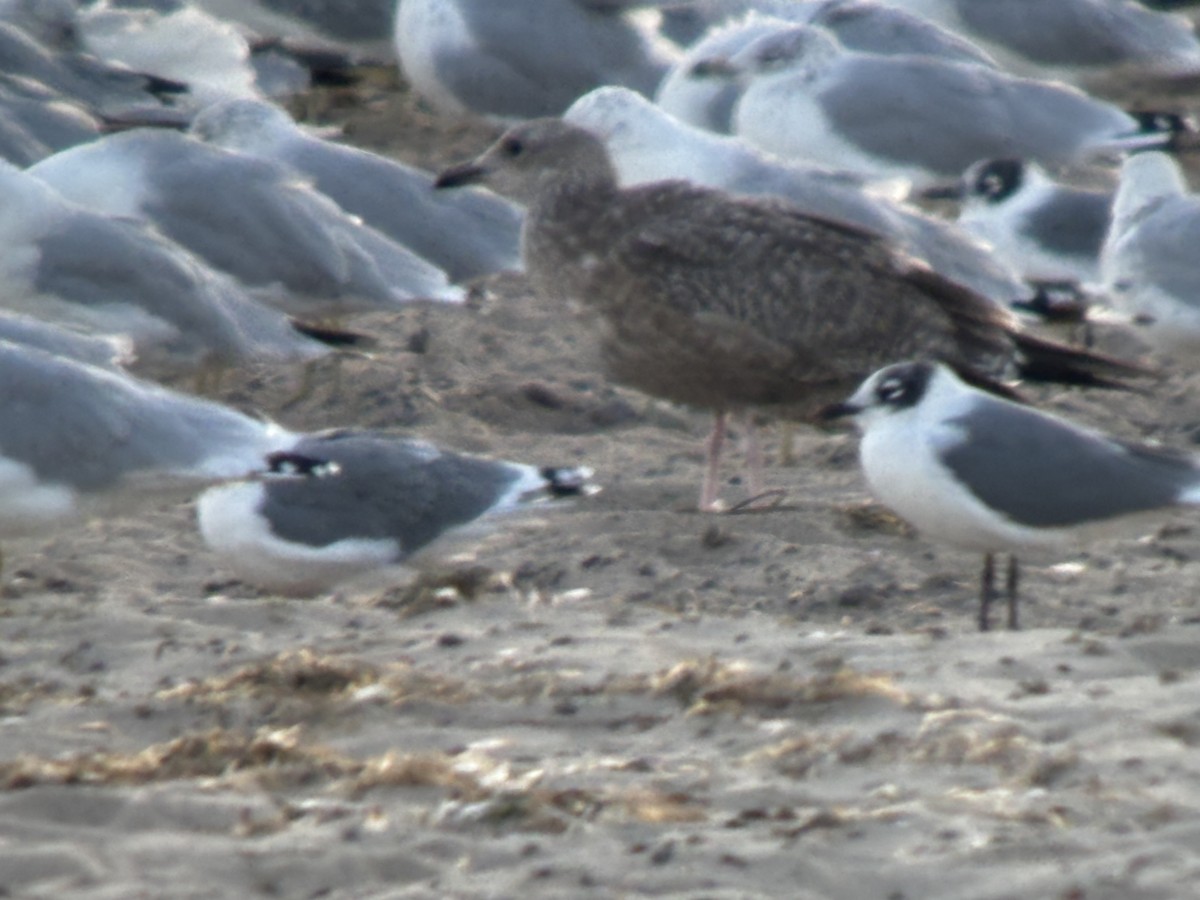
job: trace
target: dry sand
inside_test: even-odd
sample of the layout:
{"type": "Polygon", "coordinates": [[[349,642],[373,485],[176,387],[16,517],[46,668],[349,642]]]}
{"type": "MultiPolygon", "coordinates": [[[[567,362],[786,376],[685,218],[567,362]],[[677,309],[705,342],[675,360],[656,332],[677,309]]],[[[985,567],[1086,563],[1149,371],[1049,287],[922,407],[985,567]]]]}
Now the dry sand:
{"type": "MultiPolygon", "coordinates": [[[[470,308],[418,308],[355,322],[380,338],[372,358],[347,360],[304,403],[282,409],[296,373],[247,372],[230,379],[221,397],[303,428],[350,424],[396,427],[457,448],[546,463],[587,461],[605,492],[489,538],[474,558],[426,576],[394,575],[307,600],[273,598],[230,579],[196,537],[189,506],[81,527],[47,540],[8,545],[0,628],[0,896],[68,898],[346,897],[1031,898],[1164,898],[1200,895],[1200,518],[1178,515],[1149,539],[1103,542],[1082,555],[1026,567],[1023,632],[975,631],[977,558],[924,544],[867,501],[849,435],[800,432],[800,465],[767,473],[788,495],[779,510],[717,517],[694,513],[706,416],[647,401],[598,375],[587,335],[564,311],[537,304],[516,275],[482,282],[470,308]]],[[[473,154],[493,136],[488,129],[434,121],[401,91],[337,101],[324,118],[350,122],[353,141],[430,167],[473,154]]],[[[1052,407],[1122,433],[1192,446],[1200,419],[1197,378],[1172,377],[1150,397],[1058,393],[1052,407]]]]}

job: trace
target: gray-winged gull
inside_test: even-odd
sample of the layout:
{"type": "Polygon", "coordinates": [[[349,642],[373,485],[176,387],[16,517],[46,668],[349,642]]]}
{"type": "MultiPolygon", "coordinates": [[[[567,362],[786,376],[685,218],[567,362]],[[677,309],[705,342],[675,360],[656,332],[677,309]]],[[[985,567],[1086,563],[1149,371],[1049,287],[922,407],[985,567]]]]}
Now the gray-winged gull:
{"type": "Polygon", "coordinates": [[[508,120],[560,114],[579,96],[602,84],[620,84],[651,95],[667,68],[667,60],[621,9],[577,0],[403,0],[397,12],[395,34],[398,57],[403,72],[418,93],[443,113],[480,115],[508,120]]]}
{"type": "Polygon", "coordinates": [[[1059,551],[1081,541],[1138,524],[1132,517],[1200,503],[1200,466],[1193,457],[1123,442],[966,385],[945,365],[927,362],[893,364],[870,376],[849,399],[825,411],[828,417],[853,416],[863,435],[860,450],[862,468],[872,493],[929,538],[985,554],[979,620],[981,630],[989,627],[989,605],[994,596],[994,554],[1010,553],[1007,582],[1008,627],[1017,628],[1017,554],[1038,551],[1059,551]]]}
{"type": "Polygon", "coordinates": [[[215,403],[189,397],[125,375],[68,360],[34,348],[0,341],[0,520],[0,538],[32,535],[59,524],[92,515],[116,513],[137,503],[188,493],[228,478],[241,478],[264,470],[266,454],[291,450],[297,439],[284,430],[215,403]]]}
{"type": "Polygon", "coordinates": [[[1150,343],[1184,365],[1191,365],[1200,344],[1200,266],[1197,256],[1200,245],[1200,196],[1189,193],[1178,164],[1166,153],[1152,152],[1133,155],[1122,164],[1120,180],[1114,203],[1113,220],[1101,253],[1101,277],[1103,292],[1116,311],[1131,320],[1150,343]]]}
{"type": "Polygon", "coordinates": [[[112,215],[145,218],[170,238],[287,311],[303,316],[337,316],[369,309],[393,308],[416,298],[460,302],[464,292],[449,283],[444,272],[346,213],[292,168],[270,160],[227,151],[177,133],[138,128],[55,154],[27,170],[74,202],[112,215]]]}
{"type": "Polygon", "coordinates": [[[1053,165],[1077,162],[1101,153],[1167,143],[1170,133],[1145,133],[1135,117],[1068,86],[1015,77],[980,66],[912,56],[882,56],[846,50],[825,30],[809,26],[794,26],[750,43],[726,63],[749,81],[734,112],[735,132],[768,151],[847,169],[882,179],[905,178],[920,186],[956,179],[980,158],[1016,157],[1053,165]]]}
{"type": "Polygon", "coordinates": [[[214,145],[290,164],[310,178],[315,186],[351,214],[446,271],[451,280],[458,281],[519,266],[520,210],[507,200],[484,191],[466,191],[449,195],[433,191],[433,177],[426,172],[363,150],[326,141],[307,133],[282,109],[258,100],[235,100],[212,105],[195,118],[190,133],[214,145]]]}
{"type": "Polygon", "coordinates": [[[780,2],[756,6],[756,12],[714,28],[674,63],[656,91],[655,101],[673,115],[691,124],[724,134],[733,130],[732,111],[745,85],[732,79],[709,76],[709,61],[730,58],[753,41],[796,24],[814,24],[828,29],[843,46],[854,50],[884,55],[910,54],[988,66],[995,65],[988,55],[967,41],[926,20],[890,6],[865,0],[822,0],[818,2],[780,2]]]}
{"type": "Polygon", "coordinates": [[[1129,0],[925,0],[887,0],[893,4],[929,18],[987,48],[1009,71],[1032,76],[1075,81],[1114,68],[1139,69],[1165,74],[1200,71],[1200,44],[1190,23],[1181,16],[1148,10],[1129,0]]]}
{"type": "Polygon", "coordinates": [[[117,335],[96,335],[79,332],[57,324],[17,313],[0,310],[0,341],[32,348],[82,363],[116,371],[133,362],[136,356],[132,340],[117,335]]]}
{"type": "Polygon", "coordinates": [[[193,0],[194,4],[223,21],[237,23],[259,38],[284,40],[346,53],[356,62],[394,62],[395,52],[392,31],[398,0],[193,0]]]}
{"type": "Polygon", "coordinates": [[[0,241],[6,250],[0,262],[0,307],[95,333],[127,337],[142,357],[156,357],[175,366],[220,366],[267,359],[307,361],[327,353],[329,348],[297,332],[285,315],[251,299],[229,277],[211,270],[191,254],[138,221],[108,216],[71,203],[37,177],[0,161],[0,241]]]}
{"type": "Polygon", "coordinates": [[[763,153],[739,138],[715,134],[680,122],[636,93],[619,87],[598,88],[574,103],[563,118],[603,137],[623,186],[678,177],[738,194],[772,196],[790,200],[806,213],[852,225],[891,238],[902,250],[929,263],[934,270],[995,300],[1011,303],[1026,300],[1030,291],[1013,270],[996,259],[990,251],[949,223],[883,197],[864,193],[862,178],[795,161],[786,161],[763,153]]]}
{"type": "Polygon", "coordinates": [[[590,471],[582,468],[547,468],[450,452],[421,441],[370,431],[336,431],[303,436],[289,452],[273,455],[272,469],[289,477],[260,479],[212,488],[197,501],[198,524],[205,541],[239,577],[268,588],[291,594],[313,593],[364,572],[414,561],[414,555],[435,553],[455,538],[480,533],[491,519],[533,508],[546,500],[588,492],[590,471]]]}
{"type": "Polygon", "coordinates": [[[105,123],[81,105],[37,82],[23,77],[0,74],[0,156],[19,166],[27,166],[65,148],[96,139],[105,127],[105,123]]]}
{"type": "Polygon", "coordinates": [[[1099,279],[1099,255],[1110,223],[1113,199],[1113,190],[1076,188],[1056,182],[1036,163],[1014,159],[983,160],[967,170],[962,181],[963,201],[957,221],[965,230],[991,245],[999,256],[1027,279],[1040,281],[1071,280],[1091,284],[1099,279]]]}
{"type": "Polygon", "coordinates": [[[545,298],[573,301],[594,314],[607,368],[615,379],[657,396],[714,410],[716,418],[699,505],[706,510],[715,506],[717,464],[728,411],[762,407],[786,416],[805,418],[884,362],[917,354],[941,357],[983,376],[1001,374],[1020,349],[1051,349],[1058,361],[1069,364],[1081,359],[1076,352],[1029,339],[1006,308],[957,285],[896,250],[889,241],[856,228],[807,215],[785,201],[735,196],[678,180],[621,188],[601,138],[559,119],[543,119],[512,128],[477,159],[442,173],[440,186],[483,182],[527,205],[522,248],[527,272],[536,290],[545,298]]]}

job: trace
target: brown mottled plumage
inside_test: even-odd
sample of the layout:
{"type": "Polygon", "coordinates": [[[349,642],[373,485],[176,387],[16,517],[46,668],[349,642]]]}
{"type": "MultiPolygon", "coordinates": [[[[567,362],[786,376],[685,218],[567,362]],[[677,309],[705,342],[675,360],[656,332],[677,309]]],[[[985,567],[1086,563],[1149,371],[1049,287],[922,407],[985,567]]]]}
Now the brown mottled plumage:
{"type": "MultiPolygon", "coordinates": [[[[527,272],[537,291],[545,297],[574,300],[597,315],[604,359],[613,379],[659,397],[715,410],[719,436],[728,411],[762,407],[790,418],[807,418],[888,362],[917,357],[936,358],[984,378],[998,377],[1015,354],[1016,319],[1007,309],[940,276],[878,236],[803,213],[784,201],[741,197],[675,180],[620,188],[603,142],[588,132],[558,119],[538,119],[512,128],[476,160],[443,172],[439,187],[483,182],[527,205],[522,248],[527,272]]],[[[716,460],[712,456],[701,506],[714,505],[716,460]]]]}

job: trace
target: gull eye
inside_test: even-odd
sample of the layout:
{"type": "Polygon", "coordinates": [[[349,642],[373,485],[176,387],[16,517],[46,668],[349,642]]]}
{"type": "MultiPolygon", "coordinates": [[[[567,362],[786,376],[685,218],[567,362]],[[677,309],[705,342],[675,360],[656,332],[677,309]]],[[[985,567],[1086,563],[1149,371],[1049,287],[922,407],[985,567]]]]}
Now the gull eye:
{"type": "Polygon", "coordinates": [[[508,157],[513,158],[521,155],[525,149],[523,142],[519,139],[514,137],[510,137],[505,140],[502,145],[502,150],[508,157]]]}
{"type": "Polygon", "coordinates": [[[907,385],[902,379],[894,377],[886,379],[879,384],[876,389],[876,395],[880,402],[887,404],[894,404],[898,401],[904,398],[907,392],[907,385]]]}

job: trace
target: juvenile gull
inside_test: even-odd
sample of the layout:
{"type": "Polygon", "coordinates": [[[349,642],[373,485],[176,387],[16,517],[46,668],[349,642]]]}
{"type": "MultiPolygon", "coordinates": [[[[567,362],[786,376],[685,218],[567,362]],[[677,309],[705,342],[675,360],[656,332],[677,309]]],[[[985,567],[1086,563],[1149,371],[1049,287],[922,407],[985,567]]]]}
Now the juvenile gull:
{"type": "Polygon", "coordinates": [[[1200,349],[1200,265],[1197,255],[1200,244],[1200,196],[1189,193],[1177,163],[1165,153],[1152,152],[1133,155],[1123,163],[1114,205],[1113,220],[1101,253],[1101,269],[1104,292],[1116,311],[1131,319],[1150,343],[1184,365],[1193,365],[1194,354],[1200,349]]]}
{"type": "Polygon", "coordinates": [[[317,190],[297,171],[278,162],[227,151],[177,133],[139,128],[58,153],[27,170],[75,202],[110,215],[147,219],[166,235],[285,311],[302,316],[339,316],[368,309],[394,308],[414,299],[461,301],[463,290],[450,285],[443,271],[354,218],[317,190]]]}
{"type": "Polygon", "coordinates": [[[891,365],[870,376],[848,400],[827,410],[826,417],[853,416],[862,434],[859,458],[871,492],[928,537],[984,554],[979,627],[989,628],[989,604],[993,598],[994,554],[1010,553],[1007,582],[1008,628],[1017,628],[1017,555],[1036,551],[1057,552],[1090,538],[1138,525],[1137,516],[1200,503],[1200,465],[1191,457],[1127,443],[966,385],[945,365],[925,361],[891,365]]]}
{"type": "Polygon", "coordinates": [[[794,26],[754,41],[725,62],[713,60],[749,80],[734,113],[735,132],[768,151],[852,170],[879,179],[904,178],[919,186],[958,179],[967,168],[982,158],[1015,157],[1051,165],[1078,162],[1103,152],[1165,144],[1173,135],[1160,131],[1143,132],[1141,123],[1121,110],[1067,86],[1020,78],[980,66],[913,56],[882,56],[843,49],[826,30],[809,26],[794,26]]]}
{"type": "Polygon", "coordinates": [[[38,178],[0,161],[0,244],[6,249],[0,260],[0,307],[94,333],[127,338],[140,354],[179,367],[217,367],[261,360],[307,361],[328,353],[328,347],[298,333],[286,316],[251,299],[228,277],[208,268],[191,254],[138,221],[108,216],[71,203],[38,178]]]}
{"type": "Polygon", "coordinates": [[[1028,299],[1030,291],[1013,270],[996,259],[989,249],[962,233],[958,227],[883,197],[865,194],[861,178],[796,161],[785,161],[761,152],[741,139],[712,133],[680,122],[636,93],[621,87],[603,87],[589,93],[572,105],[563,118],[602,137],[624,186],[679,177],[736,194],[774,196],[794,202],[804,213],[845,223],[892,239],[900,249],[928,263],[935,271],[1000,302],[1018,303],[1028,299]]]}
{"type": "Polygon", "coordinates": [[[484,191],[466,191],[450,195],[434,192],[432,175],[370,152],[324,140],[307,133],[282,109],[258,100],[235,100],[212,105],[196,117],[190,133],[214,145],[291,165],[311,179],[314,186],[351,214],[446,271],[451,280],[459,281],[519,266],[520,210],[508,201],[484,191]]]}
{"type": "Polygon", "coordinates": [[[405,0],[399,6],[394,30],[400,67],[416,91],[442,112],[455,115],[473,114],[508,120],[560,114],[578,97],[601,84],[620,84],[650,95],[666,70],[668,61],[617,5],[575,0],[405,0]]]}
{"type": "Polygon", "coordinates": [[[1093,285],[1099,278],[1099,255],[1112,217],[1113,191],[1070,187],[1052,180],[1038,164],[1015,159],[994,159],[979,162],[966,171],[962,182],[963,202],[957,221],[963,228],[989,244],[1012,267],[1029,280],[1073,280],[1093,285]]]}
{"type": "Polygon", "coordinates": [[[533,508],[547,500],[589,492],[590,469],[547,468],[444,451],[424,442],[372,431],[334,431],[303,436],[289,453],[276,454],[270,460],[273,471],[301,475],[224,485],[207,491],[197,503],[198,525],[206,542],[240,578],[289,594],[309,594],[368,571],[413,561],[415,555],[433,553],[458,538],[481,534],[491,519],[533,508]],[[314,468],[306,460],[320,461],[314,468]]]}
{"type": "Polygon", "coordinates": [[[678,180],[621,188],[601,139],[560,119],[541,119],[510,130],[477,159],[442,173],[441,187],[483,182],[527,204],[522,253],[532,283],[541,296],[577,302],[596,316],[604,359],[614,379],[661,397],[714,410],[716,416],[700,503],[705,510],[715,507],[718,457],[728,411],[757,407],[804,419],[884,362],[919,354],[940,357],[983,376],[1001,373],[1020,348],[1032,346],[1007,309],[945,279],[892,247],[889,241],[848,225],[810,216],[785,201],[738,197],[678,180]]]}
{"type": "Polygon", "coordinates": [[[1163,74],[1195,72],[1200,68],[1200,45],[1189,22],[1180,16],[1148,10],[1129,0],[915,0],[887,0],[893,4],[937,22],[986,48],[1007,70],[1036,77],[1075,81],[1115,68],[1139,69],[1163,74]]]}

